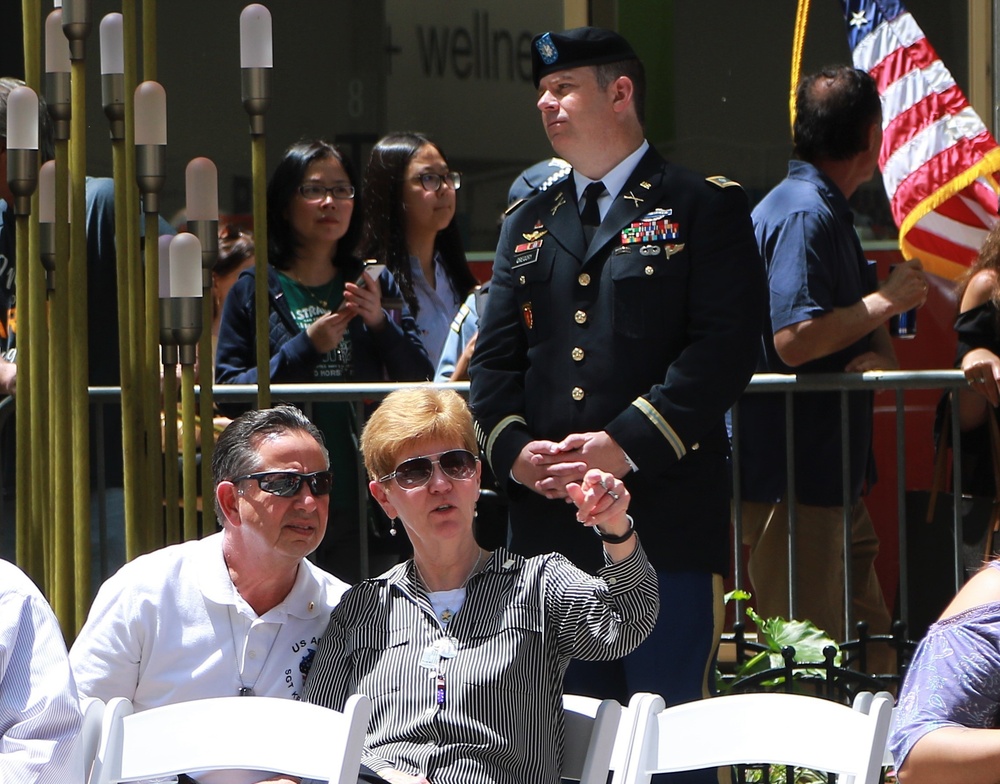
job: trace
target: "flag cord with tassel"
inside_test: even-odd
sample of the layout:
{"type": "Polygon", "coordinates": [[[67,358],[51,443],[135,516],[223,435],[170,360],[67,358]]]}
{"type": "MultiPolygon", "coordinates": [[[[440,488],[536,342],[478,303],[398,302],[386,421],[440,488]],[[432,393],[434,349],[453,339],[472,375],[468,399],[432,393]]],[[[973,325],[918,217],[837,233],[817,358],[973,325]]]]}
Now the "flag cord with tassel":
{"type": "Polygon", "coordinates": [[[800,76],[802,56],[810,4],[810,0],[798,0],[793,42],[790,75],[790,88],[789,105],[790,129],[794,128],[795,117],[796,93],[800,76]]]}

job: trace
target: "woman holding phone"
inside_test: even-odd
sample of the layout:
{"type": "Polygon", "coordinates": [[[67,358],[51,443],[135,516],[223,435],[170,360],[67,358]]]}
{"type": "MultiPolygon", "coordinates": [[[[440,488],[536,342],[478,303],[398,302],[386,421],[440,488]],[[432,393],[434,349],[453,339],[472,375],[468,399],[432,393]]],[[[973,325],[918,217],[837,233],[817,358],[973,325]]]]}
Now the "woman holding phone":
{"type": "Polygon", "coordinates": [[[402,132],[385,136],[376,143],[370,156],[365,178],[365,211],[361,247],[364,255],[386,265],[398,282],[407,305],[414,316],[419,334],[432,362],[436,366],[452,322],[460,307],[477,282],[467,262],[456,218],[457,192],[461,186],[461,174],[451,169],[439,147],[420,133],[402,132]]]}
{"type": "MultiPolygon", "coordinates": [[[[354,254],[362,220],[353,164],[334,145],[322,140],[307,140],[290,145],[278,163],[267,188],[270,378],[273,383],[315,383],[426,380],[434,371],[417,334],[413,320],[405,305],[395,318],[383,308],[383,298],[400,298],[400,292],[388,270],[376,276],[363,273],[364,264],[354,254]]],[[[356,545],[358,512],[356,455],[353,443],[357,428],[351,403],[319,403],[312,407],[312,417],[325,435],[335,479],[328,532],[319,552],[319,562],[345,580],[354,581],[359,577],[356,545]]],[[[218,383],[255,383],[257,379],[255,321],[255,269],[243,271],[226,299],[219,330],[215,377],[218,383]]]]}

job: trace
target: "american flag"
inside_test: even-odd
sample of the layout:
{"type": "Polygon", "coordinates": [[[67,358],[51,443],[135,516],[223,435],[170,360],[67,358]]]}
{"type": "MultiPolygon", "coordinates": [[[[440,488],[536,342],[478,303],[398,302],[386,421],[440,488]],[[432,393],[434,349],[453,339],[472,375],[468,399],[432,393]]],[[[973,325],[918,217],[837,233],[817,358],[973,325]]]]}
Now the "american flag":
{"type": "Polygon", "coordinates": [[[997,220],[999,186],[995,175],[1000,169],[1000,148],[904,5],[894,0],[843,0],[848,37],[855,67],[869,72],[876,82],[882,99],[884,135],[879,164],[894,218],[899,230],[900,249],[905,258],[919,257],[928,271],[947,278],[956,279],[973,261],[985,235],[997,220]]]}

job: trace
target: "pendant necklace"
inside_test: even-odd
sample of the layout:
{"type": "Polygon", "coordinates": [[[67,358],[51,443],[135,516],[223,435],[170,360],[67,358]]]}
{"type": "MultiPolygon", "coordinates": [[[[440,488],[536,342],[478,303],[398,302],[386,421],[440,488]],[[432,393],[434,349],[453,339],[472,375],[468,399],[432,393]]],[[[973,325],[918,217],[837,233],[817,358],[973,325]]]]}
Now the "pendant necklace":
{"type": "Polygon", "coordinates": [[[327,283],[316,286],[310,286],[304,283],[297,275],[293,275],[290,271],[283,273],[296,283],[304,294],[317,305],[326,311],[330,310],[329,303],[332,297],[334,283],[336,282],[336,276],[327,283]],[[319,295],[321,292],[325,297],[319,295]]]}
{"type": "Polygon", "coordinates": [[[448,601],[454,601],[460,609],[466,597],[465,588],[471,578],[477,571],[481,563],[483,552],[482,548],[478,548],[477,559],[471,570],[458,588],[444,591],[431,591],[419,568],[415,559],[413,563],[419,580],[426,591],[438,624],[444,636],[426,647],[421,656],[419,666],[427,670],[434,683],[434,700],[438,708],[444,708],[446,700],[446,682],[444,662],[457,656],[459,648],[457,643],[448,633],[449,625],[456,612],[446,606],[439,614],[433,596],[448,594],[448,601]]]}
{"type": "MultiPolygon", "coordinates": [[[[463,591],[471,578],[477,571],[480,565],[483,552],[482,548],[479,548],[477,559],[469,573],[458,588],[447,591],[431,591],[426,580],[425,580],[415,559],[414,560],[414,565],[417,575],[425,589],[430,593],[449,593],[459,591],[463,591]]],[[[447,631],[447,627],[457,611],[452,611],[451,607],[446,607],[440,612],[440,616],[436,616],[443,631],[447,631]]],[[[464,599],[464,595],[459,601],[459,604],[464,599]]]]}
{"type": "Polygon", "coordinates": [[[316,304],[326,311],[330,311],[329,303],[332,296],[332,290],[334,281],[330,281],[326,286],[310,287],[300,282],[299,284],[303,292],[316,304]],[[325,298],[318,296],[317,291],[323,291],[325,298]]]}
{"type": "MultiPolygon", "coordinates": [[[[260,668],[258,674],[253,683],[248,686],[243,680],[240,653],[240,648],[237,641],[232,614],[236,607],[230,608],[230,623],[231,631],[234,647],[234,653],[236,660],[236,671],[240,686],[237,692],[237,696],[255,696],[255,687],[260,677],[275,646],[276,642],[281,630],[280,625],[271,642],[260,668]]],[[[244,639],[244,648],[249,638],[249,631],[244,639]]]]}

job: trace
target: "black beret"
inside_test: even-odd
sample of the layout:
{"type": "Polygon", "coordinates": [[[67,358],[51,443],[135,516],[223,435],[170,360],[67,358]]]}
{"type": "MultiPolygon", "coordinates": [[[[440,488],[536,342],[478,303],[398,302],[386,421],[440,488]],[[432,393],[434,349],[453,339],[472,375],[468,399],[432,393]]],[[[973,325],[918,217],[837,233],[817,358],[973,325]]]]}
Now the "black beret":
{"type": "Polygon", "coordinates": [[[597,27],[582,27],[560,32],[545,32],[533,38],[531,47],[533,80],[536,89],[544,76],[557,70],[574,68],[587,65],[596,65],[638,58],[628,41],[616,32],[597,27]]]}

